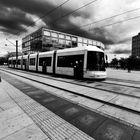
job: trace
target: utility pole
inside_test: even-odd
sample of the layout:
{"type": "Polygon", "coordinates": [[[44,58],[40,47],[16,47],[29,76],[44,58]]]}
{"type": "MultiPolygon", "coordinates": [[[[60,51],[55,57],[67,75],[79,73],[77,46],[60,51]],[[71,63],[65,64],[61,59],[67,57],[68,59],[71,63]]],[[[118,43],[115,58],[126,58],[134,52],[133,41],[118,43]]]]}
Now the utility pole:
{"type": "Polygon", "coordinates": [[[18,40],[16,40],[16,67],[18,67],[18,40]]]}
{"type": "MultiPolygon", "coordinates": [[[[10,41],[10,40],[6,38],[6,40],[12,44],[16,47],[16,67],[18,67],[18,40],[16,40],[16,45],[10,41]]],[[[6,43],[5,45],[7,45],[6,43]]]]}

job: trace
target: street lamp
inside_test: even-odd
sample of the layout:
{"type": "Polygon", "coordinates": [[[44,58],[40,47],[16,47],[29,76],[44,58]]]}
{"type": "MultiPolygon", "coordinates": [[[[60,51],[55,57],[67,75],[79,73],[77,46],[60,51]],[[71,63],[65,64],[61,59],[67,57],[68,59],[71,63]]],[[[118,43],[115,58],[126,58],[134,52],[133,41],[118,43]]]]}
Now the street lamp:
{"type": "MultiPolygon", "coordinates": [[[[12,44],[16,47],[16,68],[18,64],[17,65],[18,59],[18,40],[16,40],[16,45],[6,38],[6,40],[12,44]]],[[[5,44],[6,46],[8,45],[6,44],[5,44]]]]}

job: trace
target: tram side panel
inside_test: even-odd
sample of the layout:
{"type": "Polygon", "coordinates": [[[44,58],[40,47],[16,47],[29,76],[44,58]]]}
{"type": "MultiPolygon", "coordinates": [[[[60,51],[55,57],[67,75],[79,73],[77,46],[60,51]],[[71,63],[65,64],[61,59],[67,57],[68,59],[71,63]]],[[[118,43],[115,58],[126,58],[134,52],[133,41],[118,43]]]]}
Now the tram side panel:
{"type": "Polygon", "coordinates": [[[80,77],[83,77],[83,69],[84,57],[84,53],[83,51],[79,52],[81,51],[77,52],[72,52],[58,53],[56,57],[56,74],[71,76],[75,76],[74,77],[79,75],[80,77]],[[78,74],[82,74],[81,75],[80,75],[78,74]],[[81,72],[82,70],[82,73],[81,72]]]}
{"type": "Polygon", "coordinates": [[[37,54],[31,54],[29,57],[29,64],[28,62],[29,66],[29,70],[32,71],[36,71],[36,67],[37,61],[36,63],[37,59],[37,54]]]}
{"type": "Polygon", "coordinates": [[[44,53],[40,53],[38,57],[38,71],[44,73],[52,73],[53,71],[53,52],[48,52],[50,53],[46,52],[44,53]]]}
{"type": "Polygon", "coordinates": [[[18,59],[17,64],[17,68],[20,69],[22,68],[22,56],[19,56],[18,59]]]}
{"type": "Polygon", "coordinates": [[[12,59],[12,57],[8,59],[8,67],[11,68],[12,66],[12,62],[13,64],[12,59]]]}

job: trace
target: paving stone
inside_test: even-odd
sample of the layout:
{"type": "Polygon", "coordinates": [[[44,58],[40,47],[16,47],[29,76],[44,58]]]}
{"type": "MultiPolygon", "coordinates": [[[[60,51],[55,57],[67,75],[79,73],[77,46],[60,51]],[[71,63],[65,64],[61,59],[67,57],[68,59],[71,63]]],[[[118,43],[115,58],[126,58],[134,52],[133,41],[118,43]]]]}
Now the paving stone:
{"type": "Polygon", "coordinates": [[[44,121],[51,118],[55,116],[55,114],[48,110],[46,110],[35,114],[29,117],[33,118],[31,119],[33,120],[37,123],[41,123],[39,122],[44,121]]]}
{"type": "Polygon", "coordinates": [[[70,140],[95,140],[95,139],[91,137],[80,131],[76,132],[72,137],[71,135],[70,140]]]}
{"type": "Polygon", "coordinates": [[[14,133],[15,134],[10,135],[2,140],[44,140],[49,138],[34,124],[33,124],[29,126],[14,133]]]}
{"type": "Polygon", "coordinates": [[[7,120],[15,117],[20,115],[24,113],[21,109],[21,107],[20,109],[17,105],[16,107],[11,108],[7,110],[0,112],[0,121],[3,122],[1,121],[6,121],[7,120]]]}
{"type": "Polygon", "coordinates": [[[99,108],[104,105],[103,103],[89,99],[81,99],[79,102],[80,105],[84,106],[93,110],[97,110],[99,108]]]}
{"type": "MultiPolygon", "coordinates": [[[[45,107],[46,107],[52,111],[55,112],[67,106],[69,103],[68,101],[61,99],[56,99],[56,100],[48,103],[48,99],[47,101],[47,105],[45,101],[45,103],[43,103],[45,107]]],[[[42,102],[41,101],[41,103],[42,103],[42,102]]]]}
{"type": "Polygon", "coordinates": [[[107,118],[100,115],[96,113],[88,111],[85,111],[85,112],[81,114],[77,117],[72,120],[72,124],[81,130],[90,135],[92,135],[93,131],[103,123],[107,118]]]}
{"type": "Polygon", "coordinates": [[[38,125],[43,131],[44,132],[47,134],[50,134],[48,135],[52,136],[53,130],[60,126],[61,125],[65,123],[66,123],[66,122],[57,116],[55,116],[51,118],[46,120],[39,123],[38,125]]]}
{"type": "Polygon", "coordinates": [[[33,122],[27,115],[23,114],[18,116],[17,116],[14,118],[9,119],[4,121],[2,120],[0,120],[0,138],[4,138],[4,137],[13,133],[21,129],[22,129],[27,126],[33,123],[33,122]]]}
{"type": "Polygon", "coordinates": [[[98,99],[105,101],[109,101],[115,97],[116,97],[116,94],[114,94],[104,91],[94,90],[93,88],[93,91],[91,91],[85,94],[86,95],[93,98],[98,99]],[[98,93],[98,94],[97,95],[97,93],[98,93]]]}
{"type": "Polygon", "coordinates": [[[55,113],[64,119],[68,121],[72,120],[76,117],[82,113],[84,113],[85,109],[83,109],[83,108],[78,106],[71,103],[69,105],[63,108],[62,108],[55,113]]]}
{"type": "Polygon", "coordinates": [[[140,116],[139,114],[135,114],[126,110],[124,110],[114,107],[108,105],[104,105],[97,109],[98,111],[104,114],[106,114],[106,115],[111,117],[111,116],[116,118],[117,120],[121,120],[121,121],[131,125],[132,126],[139,127],[140,129],[140,116]]]}
{"type": "Polygon", "coordinates": [[[28,97],[24,96],[24,98],[22,95],[21,97],[15,98],[14,99],[18,104],[22,105],[32,103],[34,102],[34,100],[28,97]]]}
{"type": "Polygon", "coordinates": [[[33,103],[35,104],[25,104],[21,106],[24,111],[30,116],[31,116],[40,112],[45,111],[45,108],[39,104],[35,102],[33,103]]]}
{"type": "Polygon", "coordinates": [[[133,137],[133,140],[140,140],[140,131],[136,131],[133,137]]]}
{"type": "Polygon", "coordinates": [[[29,95],[42,95],[46,94],[47,95],[45,91],[40,89],[38,89],[34,91],[25,92],[29,95]]]}
{"type": "Polygon", "coordinates": [[[114,103],[118,105],[126,107],[131,109],[136,110],[140,112],[140,99],[136,98],[131,99],[133,98],[131,97],[126,96],[122,95],[120,95],[118,96],[109,102],[114,103]]]}
{"type": "Polygon", "coordinates": [[[105,121],[94,133],[93,131],[93,137],[98,140],[132,140],[132,139],[134,133],[134,129],[127,126],[123,125],[122,124],[117,122],[118,121],[109,120],[105,121]]]}
{"type": "Polygon", "coordinates": [[[16,106],[16,103],[11,100],[12,101],[7,101],[0,104],[0,108],[3,108],[1,109],[6,110],[12,108],[16,106]]]}
{"type": "Polygon", "coordinates": [[[41,94],[37,95],[30,95],[30,97],[39,102],[43,104],[45,104],[55,101],[57,98],[49,94],[50,95],[45,94],[41,95],[41,94]]]}

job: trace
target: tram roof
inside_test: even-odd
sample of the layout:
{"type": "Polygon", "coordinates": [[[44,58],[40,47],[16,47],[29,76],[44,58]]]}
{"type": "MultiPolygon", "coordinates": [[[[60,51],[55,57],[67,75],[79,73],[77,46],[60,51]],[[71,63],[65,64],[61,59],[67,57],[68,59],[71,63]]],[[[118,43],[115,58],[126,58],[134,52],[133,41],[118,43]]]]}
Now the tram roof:
{"type": "Polygon", "coordinates": [[[86,51],[91,51],[104,52],[104,51],[95,46],[77,46],[79,47],[65,49],[61,50],[58,50],[57,53],[70,52],[74,52],[83,51],[88,50],[86,51]]]}

